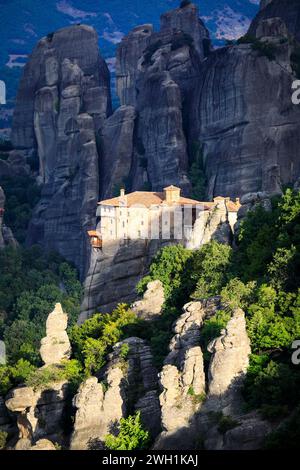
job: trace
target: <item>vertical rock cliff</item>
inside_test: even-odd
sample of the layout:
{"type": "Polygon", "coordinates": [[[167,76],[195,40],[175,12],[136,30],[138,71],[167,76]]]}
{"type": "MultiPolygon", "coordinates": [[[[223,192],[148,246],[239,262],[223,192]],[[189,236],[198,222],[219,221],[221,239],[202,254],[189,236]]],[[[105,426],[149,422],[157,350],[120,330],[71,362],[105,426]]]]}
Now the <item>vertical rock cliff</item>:
{"type": "Polygon", "coordinates": [[[258,191],[279,192],[282,184],[295,181],[300,170],[299,145],[299,129],[300,109],[291,102],[292,83],[295,78],[291,65],[292,40],[283,21],[279,19],[274,19],[267,22],[260,22],[256,32],[256,40],[249,39],[248,43],[226,47],[213,52],[203,64],[193,109],[194,121],[198,123],[198,138],[203,150],[205,170],[208,182],[207,194],[208,198],[220,194],[232,197],[258,191]]]}
{"type": "Polygon", "coordinates": [[[15,147],[24,150],[28,153],[37,152],[39,160],[39,179],[42,186],[42,196],[40,202],[36,208],[29,229],[28,244],[41,243],[47,249],[55,249],[78,267],[83,275],[87,256],[86,231],[94,225],[96,205],[99,195],[99,159],[96,141],[97,132],[102,128],[106,118],[111,112],[110,85],[109,73],[106,65],[99,53],[97,33],[89,26],[72,26],[48,35],[39,42],[25,68],[18,95],[16,108],[13,121],[12,140],[15,147]]]}

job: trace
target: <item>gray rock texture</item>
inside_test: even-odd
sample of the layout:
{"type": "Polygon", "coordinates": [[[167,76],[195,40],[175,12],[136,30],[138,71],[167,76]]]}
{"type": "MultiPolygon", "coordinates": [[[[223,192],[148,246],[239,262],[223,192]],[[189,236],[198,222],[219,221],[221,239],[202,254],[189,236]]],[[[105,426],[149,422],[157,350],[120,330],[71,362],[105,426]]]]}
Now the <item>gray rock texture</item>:
{"type": "Polygon", "coordinates": [[[17,247],[18,243],[16,239],[15,239],[12,231],[9,227],[5,225],[4,221],[5,201],[6,200],[4,191],[3,190],[0,185],[0,249],[6,247],[6,246],[17,247]]]}
{"type": "Polygon", "coordinates": [[[257,27],[260,21],[265,19],[270,18],[278,17],[283,19],[287,26],[291,34],[299,41],[300,37],[300,6],[298,0],[262,0],[260,10],[256,17],[253,21],[251,25],[249,30],[249,34],[254,35],[257,27]]]}
{"type": "Polygon", "coordinates": [[[130,173],[134,149],[134,135],[136,112],[134,106],[121,106],[106,120],[102,130],[101,141],[100,179],[101,199],[105,199],[112,196],[119,194],[119,188],[125,185],[126,181],[130,173]]]}
{"type": "Polygon", "coordinates": [[[111,112],[110,86],[109,73],[106,65],[99,53],[97,33],[90,27],[74,25],[56,32],[44,38],[38,43],[25,67],[18,94],[13,121],[12,140],[15,148],[28,150],[36,150],[39,157],[39,180],[43,186],[41,200],[35,210],[29,229],[27,244],[41,243],[48,250],[54,249],[76,265],[83,276],[88,250],[86,231],[94,226],[96,206],[99,195],[99,159],[96,141],[97,132],[102,128],[105,119],[111,112]]]}
{"type": "Polygon", "coordinates": [[[103,385],[94,377],[88,379],[81,385],[73,403],[76,408],[74,430],[71,440],[71,450],[103,448],[103,442],[107,434],[114,431],[118,425],[121,418],[137,411],[141,411],[141,418],[146,429],[155,437],[160,432],[160,411],[157,388],[157,372],[152,363],[152,357],[149,346],[142,340],[138,338],[129,338],[124,341],[115,345],[113,353],[109,357],[108,363],[101,377],[103,385]],[[126,357],[121,353],[125,344],[128,348],[126,357]]]}
{"type": "Polygon", "coordinates": [[[160,384],[162,391],[160,398],[163,431],[159,436],[155,444],[155,449],[176,449],[180,445],[181,449],[193,448],[196,432],[194,417],[201,407],[205,392],[205,378],[203,356],[200,344],[200,329],[206,316],[205,303],[199,302],[191,302],[184,307],[184,312],[175,323],[173,329],[175,334],[170,343],[170,351],[164,362],[163,368],[160,374],[160,384]]]}
{"type": "Polygon", "coordinates": [[[209,33],[203,22],[199,17],[199,11],[197,6],[192,3],[184,7],[172,10],[161,15],[161,31],[168,31],[177,30],[182,31],[192,37],[195,49],[196,49],[202,61],[210,50],[210,40],[209,33]]]}
{"type": "Polygon", "coordinates": [[[44,438],[48,438],[54,442],[61,440],[63,432],[63,419],[66,407],[67,391],[67,382],[57,382],[50,385],[45,389],[41,390],[35,390],[31,387],[20,387],[12,390],[6,400],[5,404],[8,410],[16,414],[17,420],[17,425],[19,429],[19,439],[28,439],[34,442],[39,439],[44,438]]]}
{"type": "Polygon", "coordinates": [[[68,315],[63,312],[61,304],[55,304],[55,309],[49,315],[46,322],[46,336],[41,340],[40,355],[45,365],[58,364],[64,359],[69,359],[71,355],[71,347],[67,332],[66,331],[68,323],[68,315]]]}
{"type": "Polygon", "coordinates": [[[224,411],[228,401],[231,407],[234,404],[235,396],[239,394],[239,388],[243,380],[249,364],[249,356],[251,352],[250,341],[246,329],[245,313],[240,309],[236,309],[227,325],[226,329],[222,331],[221,336],[212,341],[207,348],[212,355],[209,366],[208,375],[208,397],[211,401],[215,400],[224,411]]]}
{"type": "Polygon", "coordinates": [[[252,49],[251,45],[232,46],[213,52],[203,64],[202,77],[199,82],[198,96],[195,100],[195,113],[194,120],[200,124],[198,134],[204,154],[205,168],[208,180],[208,198],[218,195],[237,197],[250,192],[264,191],[273,192],[283,184],[294,181],[299,173],[299,135],[298,128],[300,109],[291,103],[291,85],[294,78],[291,72],[289,57],[289,44],[276,44],[276,60],[270,60],[252,49]]]}
{"type": "Polygon", "coordinates": [[[132,304],[131,308],[136,314],[140,318],[146,320],[152,320],[159,317],[161,315],[163,306],[165,299],[164,290],[162,282],[158,280],[148,282],[147,287],[142,299],[137,301],[132,304]]]}

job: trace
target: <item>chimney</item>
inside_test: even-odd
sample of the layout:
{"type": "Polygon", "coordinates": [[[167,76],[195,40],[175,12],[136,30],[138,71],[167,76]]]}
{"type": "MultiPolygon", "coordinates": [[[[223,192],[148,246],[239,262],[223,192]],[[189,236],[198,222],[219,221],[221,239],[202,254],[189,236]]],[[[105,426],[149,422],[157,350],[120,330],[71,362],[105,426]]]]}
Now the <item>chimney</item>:
{"type": "Polygon", "coordinates": [[[236,204],[239,205],[240,205],[240,198],[236,198],[236,204]]]}
{"type": "Polygon", "coordinates": [[[121,188],[120,191],[120,197],[124,197],[125,195],[125,188],[121,188]]]}
{"type": "Polygon", "coordinates": [[[167,203],[170,203],[179,202],[181,189],[171,185],[171,186],[164,188],[164,198],[167,203]]]}

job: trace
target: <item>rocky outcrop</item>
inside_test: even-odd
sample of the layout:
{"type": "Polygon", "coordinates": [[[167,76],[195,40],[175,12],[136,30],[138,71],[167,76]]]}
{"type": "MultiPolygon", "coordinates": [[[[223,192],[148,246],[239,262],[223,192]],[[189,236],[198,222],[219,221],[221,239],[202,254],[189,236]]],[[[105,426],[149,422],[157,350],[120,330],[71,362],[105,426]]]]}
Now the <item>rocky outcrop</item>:
{"type": "Polygon", "coordinates": [[[43,186],[41,200],[36,208],[29,229],[28,244],[40,243],[48,250],[56,250],[78,267],[83,275],[88,251],[86,231],[94,226],[96,206],[99,194],[99,159],[96,141],[97,132],[102,128],[105,119],[111,112],[111,106],[108,68],[99,53],[97,33],[90,27],[75,25],[50,34],[38,43],[25,67],[18,94],[13,121],[12,140],[15,147],[29,152],[36,149],[39,157],[39,180],[43,186]]]}
{"type": "Polygon", "coordinates": [[[152,357],[149,346],[142,340],[138,338],[129,338],[121,343],[116,344],[107,364],[101,376],[102,384],[98,382],[94,376],[82,384],[73,402],[77,409],[75,417],[74,431],[71,441],[71,449],[88,449],[103,448],[103,442],[106,435],[114,431],[121,418],[140,410],[144,425],[155,438],[160,430],[160,411],[157,390],[157,372],[152,363],[152,357]]]}
{"type": "Polygon", "coordinates": [[[9,152],[5,152],[7,156],[5,160],[0,158],[0,184],[2,178],[13,178],[17,176],[22,176],[27,177],[30,173],[30,168],[25,157],[29,156],[26,151],[14,150],[9,152]]]}
{"type": "Polygon", "coordinates": [[[111,311],[118,303],[122,302],[130,304],[137,299],[136,286],[141,277],[145,274],[151,260],[159,248],[165,245],[162,240],[127,240],[125,244],[117,240],[108,243],[104,245],[102,250],[93,249],[91,254],[89,270],[84,285],[84,299],[81,308],[81,313],[79,319],[80,323],[91,316],[97,311],[111,311]]]}
{"type": "Polygon", "coordinates": [[[163,431],[159,436],[155,444],[155,449],[174,449],[178,448],[185,449],[193,448],[193,444],[196,436],[196,431],[194,417],[201,407],[205,394],[205,378],[203,356],[200,344],[200,330],[207,313],[205,307],[205,302],[191,302],[184,307],[184,312],[175,323],[173,329],[175,334],[170,343],[170,351],[164,362],[163,368],[160,374],[160,383],[162,391],[160,398],[163,431]]]}
{"type": "Polygon", "coordinates": [[[116,57],[116,71],[117,93],[119,97],[121,105],[127,105],[136,106],[136,82],[138,70],[138,64],[143,52],[149,44],[150,38],[153,32],[153,26],[150,24],[145,24],[135,28],[126,36],[122,40],[117,50],[116,57]]]}
{"type": "Polygon", "coordinates": [[[276,60],[272,60],[252,49],[251,44],[247,45],[232,46],[214,51],[203,64],[202,76],[199,82],[198,95],[196,99],[194,120],[200,124],[198,136],[202,146],[208,183],[208,198],[219,195],[235,197],[252,192],[262,191],[275,192],[281,185],[295,180],[300,171],[298,154],[299,140],[298,124],[300,113],[299,107],[293,105],[291,101],[291,85],[294,78],[291,72],[288,42],[279,44],[279,38],[276,47],[276,60]]]}
{"type": "Polygon", "coordinates": [[[101,138],[101,148],[100,175],[101,200],[113,196],[118,191],[120,187],[125,185],[130,173],[133,156],[134,136],[134,130],[136,115],[135,107],[130,106],[121,106],[107,119],[103,128],[101,138]]]}
{"type": "Polygon", "coordinates": [[[152,320],[160,316],[162,312],[163,305],[165,301],[164,289],[161,281],[156,280],[148,283],[147,288],[144,294],[142,299],[137,301],[132,304],[131,308],[136,314],[140,318],[144,320],[152,320]]]}
{"type": "Polygon", "coordinates": [[[73,401],[73,405],[77,410],[75,415],[74,430],[71,440],[71,450],[86,449],[96,440],[103,436],[103,426],[103,421],[102,417],[103,413],[102,409],[104,393],[102,384],[98,382],[97,377],[91,377],[81,384],[77,394],[73,401]]]}
{"type": "Polygon", "coordinates": [[[61,441],[63,430],[63,421],[66,404],[67,394],[67,383],[62,381],[48,385],[46,389],[40,390],[35,390],[31,387],[20,387],[12,390],[6,400],[5,404],[8,410],[16,414],[17,418],[17,424],[19,431],[19,439],[26,439],[31,442],[35,442],[42,438],[49,438],[52,442],[61,441]]]}
{"type": "Polygon", "coordinates": [[[71,345],[66,331],[68,323],[68,315],[63,312],[61,304],[57,303],[52,313],[49,314],[46,323],[46,336],[41,341],[40,354],[43,361],[46,366],[54,364],[59,364],[64,359],[69,359],[71,355],[71,345]]]}
{"type": "Polygon", "coordinates": [[[249,364],[249,356],[251,352],[250,341],[246,329],[245,313],[240,309],[236,309],[227,325],[226,329],[222,331],[221,336],[212,341],[208,347],[209,352],[213,353],[210,361],[208,373],[208,396],[210,400],[215,399],[219,407],[225,408],[228,401],[232,409],[235,404],[235,397],[238,393],[249,364]]]}
{"type": "Polygon", "coordinates": [[[288,28],[291,34],[299,41],[300,39],[300,6],[298,0],[262,0],[259,12],[253,21],[251,25],[249,30],[249,34],[255,36],[256,30],[260,22],[263,20],[271,18],[280,18],[284,21],[288,28]]]}
{"type": "Polygon", "coordinates": [[[12,230],[4,223],[5,201],[5,195],[3,190],[0,185],[0,249],[5,247],[6,246],[16,247],[18,246],[18,242],[17,241],[14,237],[12,230]]]}
{"type": "Polygon", "coordinates": [[[191,3],[183,7],[164,13],[161,17],[161,31],[168,31],[177,30],[189,35],[193,40],[194,46],[198,53],[201,60],[205,58],[210,50],[210,40],[209,33],[203,22],[199,17],[199,11],[197,6],[191,3]]]}

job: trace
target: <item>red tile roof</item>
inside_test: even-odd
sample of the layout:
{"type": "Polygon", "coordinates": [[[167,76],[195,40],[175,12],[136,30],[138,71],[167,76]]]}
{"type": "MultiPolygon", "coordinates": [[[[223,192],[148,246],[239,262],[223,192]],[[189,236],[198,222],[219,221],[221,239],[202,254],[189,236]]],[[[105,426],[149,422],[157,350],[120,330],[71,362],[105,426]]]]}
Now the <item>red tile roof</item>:
{"type": "MultiPolygon", "coordinates": [[[[119,207],[122,201],[126,202],[126,207],[129,207],[140,204],[146,207],[149,207],[153,205],[161,205],[166,204],[165,196],[163,192],[150,192],[136,191],[126,195],[123,197],[118,196],[118,197],[113,198],[101,201],[97,204],[101,205],[119,207]]],[[[210,210],[212,203],[201,202],[190,198],[180,197],[178,201],[169,204],[172,205],[203,205],[205,210],[210,210]]]]}

